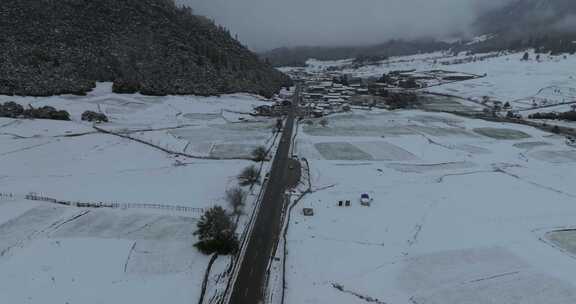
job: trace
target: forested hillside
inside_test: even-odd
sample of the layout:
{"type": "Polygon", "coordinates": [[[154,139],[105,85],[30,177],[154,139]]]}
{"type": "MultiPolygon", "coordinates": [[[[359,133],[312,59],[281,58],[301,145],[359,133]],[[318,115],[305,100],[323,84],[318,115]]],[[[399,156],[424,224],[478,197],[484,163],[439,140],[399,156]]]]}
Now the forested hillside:
{"type": "Polygon", "coordinates": [[[422,39],[413,41],[401,40],[391,40],[380,44],[369,46],[327,47],[307,47],[279,48],[261,54],[262,57],[268,59],[274,66],[304,66],[306,61],[311,58],[322,60],[335,60],[353,58],[363,59],[368,59],[372,58],[377,60],[392,56],[412,55],[422,52],[430,52],[448,48],[450,44],[429,39],[422,39]]]}
{"type": "Polygon", "coordinates": [[[501,50],[520,50],[528,48],[534,48],[539,52],[548,52],[555,54],[576,52],[576,1],[570,0],[516,0],[505,6],[488,12],[477,19],[473,26],[475,34],[480,35],[484,34],[493,37],[481,43],[463,47],[478,52],[501,50]]]}
{"type": "Polygon", "coordinates": [[[138,92],[151,95],[182,94],[209,95],[236,92],[250,92],[268,96],[290,81],[287,77],[263,62],[259,58],[230,36],[229,32],[203,17],[194,15],[190,8],[179,8],[170,0],[1,0],[0,8],[0,94],[41,96],[67,93],[82,94],[90,90],[97,81],[111,81],[117,92],[138,92]]]}

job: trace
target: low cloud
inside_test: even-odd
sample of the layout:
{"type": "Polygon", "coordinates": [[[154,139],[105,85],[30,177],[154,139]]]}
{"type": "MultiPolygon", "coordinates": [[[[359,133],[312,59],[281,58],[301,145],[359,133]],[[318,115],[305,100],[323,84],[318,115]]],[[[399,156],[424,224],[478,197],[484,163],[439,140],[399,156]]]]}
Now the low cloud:
{"type": "Polygon", "coordinates": [[[251,48],[260,50],[283,46],[310,45],[352,45],[373,44],[394,38],[415,38],[431,36],[438,37],[467,32],[468,26],[474,19],[478,12],[504,4],[507,0],[348,0],[179,0],[179,2],[191,6],[196,13],[206,15],[212,18],[218,23],[227,27],[251,48]]]}
{"type": "Polygon", "coordinates": [[[573,32],[576,27],[576,15],[568,15],[553,25],[553,28],[559,31],[562,31],[573,32]]]}

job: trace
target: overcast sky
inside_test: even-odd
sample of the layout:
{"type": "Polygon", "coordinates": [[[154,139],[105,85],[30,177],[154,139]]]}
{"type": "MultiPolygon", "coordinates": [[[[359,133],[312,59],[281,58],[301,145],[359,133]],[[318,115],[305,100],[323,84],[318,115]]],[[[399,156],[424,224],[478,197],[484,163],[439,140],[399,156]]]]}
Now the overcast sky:
{"type": "Polygon", "coordinates": [[[233,34],[238,34],[240,40],[256,51],[284,46],[309,45],[326,45],[375,44],[391,38],[411,38],[425,36],[443,36],[456,32],[466,32],[467,26],[480,9],[501,4],[509,0],[177,0],[191,6],[197,14],[207,15],[217,22],[229,28],[233,34]]]}

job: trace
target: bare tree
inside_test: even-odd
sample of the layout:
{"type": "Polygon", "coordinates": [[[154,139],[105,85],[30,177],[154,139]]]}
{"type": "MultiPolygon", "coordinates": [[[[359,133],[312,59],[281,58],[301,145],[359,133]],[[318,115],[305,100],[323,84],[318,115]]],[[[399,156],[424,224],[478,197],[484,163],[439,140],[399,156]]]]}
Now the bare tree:
{"type": "Polygon", "coordinates": [[[267,157],[268,152],[266,148],[263,146],[259,146],[252,151],[252,156],[254,161],[258,162],[265,161],[267,157]]]}
{"type": "Polygon", "coordinates": [[[226,191],[226,199],[229,204],[233,209],[233,214],[237,216],[241,215],[243,208],[245,204],[246,196],[246,192],[239,187],[235,187],[226,191]]]}
{"type": "Polygon", "coordinates": [[[238,177],[238,179],[240,183],[240,185],[244,186],[251,185],[258,183],[260,178],[258,169],[254,166],[250,166],[243,169],[243,170],[238,177]]]}

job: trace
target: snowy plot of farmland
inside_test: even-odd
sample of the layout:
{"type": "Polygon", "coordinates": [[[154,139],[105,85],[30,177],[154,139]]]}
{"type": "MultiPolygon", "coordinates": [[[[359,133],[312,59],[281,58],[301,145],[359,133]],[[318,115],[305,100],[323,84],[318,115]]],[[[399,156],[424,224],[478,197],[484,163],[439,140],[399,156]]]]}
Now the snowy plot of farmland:
{"type": "MultiPolygon", "coordinates": [[[[568,112],[576,110],[576,102],[571,104],[565,104],[553,106],[549,106],[544,108],[538,108],[530,110],[520,111],[520,113],[526,117],[532,114],[539,113],[561,113],[568,112]]],[[[558,120],[536,119],[531,119],[531,121],[539,123],[546,123],[552,125],[556,125],[571,128],[576,128],[576,121],[558,120]]]]}
{"type": "Polygon", "coordinates": [[[253,106],[261,105],[266,102],[247,95],[237,95],[208,98],[189,96],[151,97],[136,95],[120,95],[109,93],[109,85],[101,85],[86,97],[68,96],[40,98],[0,96],[0,101],[14,101],[35,106],[48,105],[67,110],[72,114],[73,121],[67,122],[43,120],[17,120],[0,118],[0,190],[7,192],[22,193],[36,192],[59,199],[104,202],[115,201],[129,203],[157,203],[196,207],[205,207],[223,203],[222,197],[225,189],[235,183],[235,176],[252,161],[242,160],[250,157],[251,148],[271,143],[273,122],[262,120],[248,121],[250,116],[243,114],[251,111],[253,106]],[[80,120],[80,115],[84,110],[99,110],[107,114],[111,121],[99,126],[104,129],[118,132],[173,151],[206,158],[225,158],[221,160],[174,157],[141,143],[111,135],[98,133],[91,124],[80,120]]]}
{"type": "Polygon", "coordinates": [[[569,304],[576,302],[576,260],[545,239],[545,233],[576,224],[576,193],[572,184],[576,176],[576,150],[565,145],[563,139],[530,127],[468,119],[447,114],[416,111],[386,112],[356,112],[329,117],[325,128],[316,121],[301,124],[295,151],[310,162],[313,193],[305,197],[294,210],[287,241],[287,303],[358,303],[435,304],[542,303],[569,304]],[[370,207],[360,206],[359,198],[365,192],[374,199],[370,207]],[[314,217],[305,217],[301,208],[314,208],[314,217]],[[352,207],[338,207],[338,201],[351,200],[352,207]]]}
{"type": "Polygon", "coordinates": [[[434,92],[455,95],[480,101],[485,96],[504,102],[510,101],[513,107],[519,110],[531,108],[534,102],[539,106],[548,106],[560,103],[576,102],[576,56],[570,55],[550,56],[542,53],[538,62],[535,54],[530,51],[530,61],[521,61],[524,53],[514,53],[502,55],[494,53],[470,55],[461,54],[453,56],[440,52],[401,57],[392,57],[375,65],[371,65],[355,68],[347,68],[352,60],[330,61],[322,61],[312,60],[308,61],[308,72],[321,72],[330,67],[343,67],[342,73],[360,77],[379,77],[383,74],[396,70],[409,70],[413,69],[417,71],[443,70],[480,75],[486,74],[486,77],[432,87],[424,90],[434,92]]]}
{"type": "MultiPolygon", "coordinates": [[[[200,212],[185,212],[175,209],[87,209],[32,202],[24,199],[25,193],[36,192],[41,195],[74,202],[135,204],[140,203],[197,208],[207,208],[217,204],[226,207],[225,191],[237,184],[236,176],[245,167],[254,163],[247,159],[252,148],[261,145],[272,145],[272,127],[275,122],[255,119],[248,115],[252,108],[267,103],[254,95],[229,95],[220,97],[116,95],[111,93],[110,84],[100,84],[89,96],[60,96],[40,98],[0,96],[0,102],[12,101],[37,107],[48,105],[71,112],[72,121],[0,119],[0,193],[14,193],[15,197],[0,197],[0,298],[2,303],[158,303],[169,299],[169,303],[189,303],[197,301],[209,257],[201,255],[192,245],[197,241],[193,233],[200,212]],[[80,116],[86,110],[101,111],[110,117],[110,123],[99,124],[100,128],[122,134],[172,151],[202,158],[174,156],[137,141],[97,132],[90,123],[81,121],[80,116]]],[[[213,266],[224,270],[227,259],[221,258],[213,266]]]]}
{"type": "Polygon", "coordinates": [[[84,210],[66,207],[58,207],[21,200],[0,201],[0,212],[12,211],[10,219],[2,218],[0,225],[0,293],[4,303],[157,303],[169,298],[172,303],[187,303],[197,299],[208,258],[197,252],[192,246],[195,240],[191,232],[197,220],[187,217],[131,213],[127,211],[109,213],[102,210],[84,210]]]}

